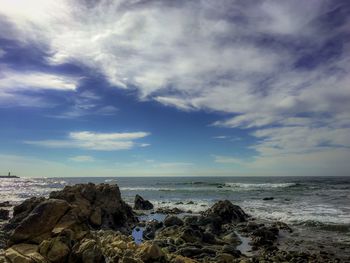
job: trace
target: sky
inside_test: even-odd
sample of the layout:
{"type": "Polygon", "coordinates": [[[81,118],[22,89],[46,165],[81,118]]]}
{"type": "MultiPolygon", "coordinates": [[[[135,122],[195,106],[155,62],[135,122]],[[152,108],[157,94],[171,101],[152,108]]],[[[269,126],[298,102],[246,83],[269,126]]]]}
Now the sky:
{"type": "Polygon", "coordinates": [[[241,1],[229,0],[176,1],[164,0],[0,0],[0,174],[11,172],[20,176],[37,177],[90,176],[349,176],[350,168],[350,2],[333,0],[254,0],[241,1]]]}

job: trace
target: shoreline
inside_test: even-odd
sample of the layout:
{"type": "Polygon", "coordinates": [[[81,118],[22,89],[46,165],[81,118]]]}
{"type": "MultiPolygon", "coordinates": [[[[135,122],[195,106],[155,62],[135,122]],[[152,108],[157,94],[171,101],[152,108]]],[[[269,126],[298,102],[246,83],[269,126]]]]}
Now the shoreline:
{"type": "MultiPolygon", "coordinates": [[[[101,185],[87,184],[70,186],[61,191],[50,193],[50,199],[42,199],[35,205],[56,200],[51,198],[57,198],[68,201],[67,205],[69,211],[78,204],[82,206],[81,200],[87,198],[81,196],[81,189],[91,191],[93,195],[98,196],[100,189],[113,189],[115,195],[110,196],[110,200],[99,200],[100,206],[90,203],[85,209],[92,209],[91,206],[95,206],[92,211],[79,211],[88,214],[88,224],[81,222],[72,222],[86,229],[87,235],[94,235],[95,231],[106,238],[113,238],[109,235],[115,236],[117,232],[110,233],[108,229],[125,233],[125,237],[118,236],[119,241],[126,239],[133,243],[136,239],[131,237],[136,228],[142,229],[141,242],[134,248],[136,252],[143,246],[157,246],[167,261],[163,262],[204,262],[205,257],[208,262],[249,262],[256,259],[273,260],[268,262],[280,262],[275,258],[284,257],[311,259],[315,262],[338,262],[345,262],[346,258],[350,257],[350,253],[347,248],[348,244],[332,244],[320,236],[319,240],[315,238],[316,232],[301,232],[297,229],[291,229],[286,223],[257,219],[246,215],[242,209],[228,201],[220,201],[204,212],[198,213],[185,213],[179,209],[162,207],[155,210],[141,210],[141,215],[139,210],[133,210],[122,200],[118,186],[105,184],[101,185]],[[119,222],[108,221],[109,226],[103,226],[101,211],[105,211],[105,202],[113,207],[119,206],[124,215],[122,227],[119,222]],[[182,235],[187,231],[197,231],[199,236],[194,239],[182,235]],[[172,261],[177,257],[184,257],[194,261],[172,261]],[[194,248],[191,250],[184,250],[183,244],[194,248]],[[221,213],[225,211],[219,219],[216,213],[221,213]],[[171,244],[167,243],[169,239],[176,243],[171,244]],[[76,200],[71,203],[72,194],[76,200]],[[173,220],[172,225],[165,222],[173,220]],[[218,229],[217,220],[221,223],[218,229]],[[230,216],[227,220],[227,210],[230,216]],[[96,216],[96,211],[100,211],[96,216]]],[[[35,207],[31,207],[22,221],[18,219],[18,212],[14,212],[14,217],[3,228],[3,232],[10,236],[2,256],[7,258],[11,246],[29,241],[12,241],[11,236],[18,227],[18,221],[22,225],[35,207]],[[10,231],[6,230],[12,225],[10,231]],[[13,228],[15,222],[17,225],[13,228]]],[[[52,242],[59,236],[50,234],[50,238],[46,240],[28,242],[37,244],[35,253],[39,253],[38,257],[42,256],[47,259],[48,255],[39,252],[42,242],[52,242]]],[[[26,231],[31,231],[27,228],[35,227],[35,222],[31,222],[27,227],[22,227],[26,231]]],[[[85,239],[78,239],[73,241],[80,245],[85,239]]],[[[75,253],[72,246],[68,253],[75,253]]],[[[28,200],[19,205],[23,207],[28,200]]],[[[66,262],[75,262],[65,258],[66,262]]]]}

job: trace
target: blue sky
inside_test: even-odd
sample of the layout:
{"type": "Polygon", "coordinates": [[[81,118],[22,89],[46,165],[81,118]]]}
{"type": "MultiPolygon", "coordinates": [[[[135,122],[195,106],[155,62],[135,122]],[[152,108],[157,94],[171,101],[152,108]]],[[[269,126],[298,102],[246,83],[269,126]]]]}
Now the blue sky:
{"type": "Polygon", "coordinates": [[[210,176],[349,175],[350,161],[350,4],[346,1],[230,1],[130,1],[0,0],[0,173],[12,172],[24,176],[210,176]]]}

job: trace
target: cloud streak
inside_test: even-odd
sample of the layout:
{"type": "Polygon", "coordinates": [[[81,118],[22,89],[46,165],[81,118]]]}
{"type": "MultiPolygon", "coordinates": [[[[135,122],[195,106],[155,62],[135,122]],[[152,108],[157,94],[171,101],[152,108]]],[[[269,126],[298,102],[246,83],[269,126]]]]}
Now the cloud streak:
{"type": "Polygon", "coordinates": [[[61,140],[50,140],[30,141],[26,141],[23,143],[39,146],[51,148],[76,148],[88,150],[103,151],[111,151],[126,150],[131,149],[135,147],[144,147],[144,144],[140,144],[134,141],[140,139],[141,139],[150,135],[150,133],[144,132],[120,133],[98,133],[86,131],[80,132],[73,132],[69,133],[68,138],[61,140]]]}

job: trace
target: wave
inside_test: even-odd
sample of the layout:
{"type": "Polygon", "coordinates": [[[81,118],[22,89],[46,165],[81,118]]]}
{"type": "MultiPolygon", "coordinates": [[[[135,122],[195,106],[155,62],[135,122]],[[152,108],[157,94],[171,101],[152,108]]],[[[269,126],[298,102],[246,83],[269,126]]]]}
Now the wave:
{"type": "Polygon", "coordinates": [[[226,188],[227,187],[236,188],[241,188],[249,190],[260,189],[266,189],[283,188],[296,187],[302,185],[298,183],[225,183],[226,188]]]}
{"type": "Polygon", "coordinates": [[[299,225],[316,228],[321,230],[328,231],[338,232],[342,232],[346,233],[350,231],[350,224],[345,224],[327,223],[314,220],[308,220],[304,222],[301,222],[299,225]]]}

